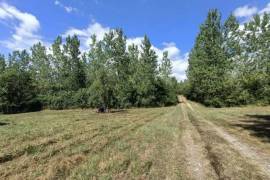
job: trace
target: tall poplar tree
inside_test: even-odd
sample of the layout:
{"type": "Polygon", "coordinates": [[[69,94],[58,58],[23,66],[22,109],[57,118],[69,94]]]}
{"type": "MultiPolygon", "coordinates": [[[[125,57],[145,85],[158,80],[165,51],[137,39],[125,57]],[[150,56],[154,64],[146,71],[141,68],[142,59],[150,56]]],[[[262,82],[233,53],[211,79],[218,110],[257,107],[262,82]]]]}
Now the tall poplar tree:
{"type": "Polygon", "coordinates": [[[67,77],[66,87],[71,90],[77,90],[85,87],[86,77],[85,72],[83,66],[83,62],[82,62],[80,57],[81,53],[79,48],[80,46],[80,42],[77,36],[75,34],[73,37],[69,36],[66,38],[66,42],[64,45],[64,52],[65,50],[67,60],[65,62],[65,73],[67,77]]]}
{"type": "Polygon", "coordinates": [[[139,62],[139,76],[142,77],[141,82],[140,80],[138,92],[140,96],[139,100],[139,104],[143,106],[148,105],[153,105],[155,102],[155,86],[156,78],[158,73],[157,68],[157,56],[155,52],[152,48],[152,45],[149,38],[145,36],[142,42],[141,46],[141,50],[139,62]]]}
{"type": "Polygon", "coordinates": [[[52,81],[52,71],[51,67],[52,67],[46,51],[46,47],[41,44],[42,43],[36,43],[31,49],[31,55],[32,53],[31,60],[31,70],[34,77],[42,94],[47,94],[50,90],[51,85],[52,81]]]}
{"type": "Polygon", "coordinates": [[[160,76],[165,79],[168,79],[172,72],[172,66],[171,61],[168,57],[168,53],[167,51],[163,53],[163,56],[159,70],[160,76]]]}
{"type": "Polygon", "coordinates": [[[207,18],[203,24],[201,25],[199,34],[196,39],[195,45],[190,55],[189,62],[189,66],[187,74],[190,81],[191,87],[191,97],[205,104],[219,107],[223,105],[223,100],[226,95],[224,92],[224,82],[226,78],[226,73],[228,64],[226,61],[226,55],[222,46],[223,42],[221,20],[221,16],[218,10],[214,9],[209,12],[207,18]]]}
{"type": "Polygon", "coordinates": [[[53,66],[52,70],[52,74],[54,78],[55,84],[54,82],[55,90],[61,90],[64,88],[64,84],[66,73],[65,66],[66,62],[66,58],[64,54],[62,41],[62,37],[60,36],[58,36],[52,45],[52,51],[51,58],[53,66]]]}

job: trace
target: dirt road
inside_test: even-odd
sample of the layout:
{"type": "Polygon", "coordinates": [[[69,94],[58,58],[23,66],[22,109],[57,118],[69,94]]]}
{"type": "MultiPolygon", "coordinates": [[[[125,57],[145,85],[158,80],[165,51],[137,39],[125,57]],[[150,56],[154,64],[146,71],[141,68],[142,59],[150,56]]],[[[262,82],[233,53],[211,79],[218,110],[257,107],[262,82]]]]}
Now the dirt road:
{"type": "Polygon", "coordinates": [[[247,144],[235,135],[229,133],[223,128],[206,119],[192,104],[183,97],[180,96],[181,108],[183,114],[184,132],[182,138],[185,150],[187,166],[186,164],[186,170],[190,177],[186,178],[195,179],[270,179],[270,155],[262,152],[256,147],[251,144],[247,144]]]}

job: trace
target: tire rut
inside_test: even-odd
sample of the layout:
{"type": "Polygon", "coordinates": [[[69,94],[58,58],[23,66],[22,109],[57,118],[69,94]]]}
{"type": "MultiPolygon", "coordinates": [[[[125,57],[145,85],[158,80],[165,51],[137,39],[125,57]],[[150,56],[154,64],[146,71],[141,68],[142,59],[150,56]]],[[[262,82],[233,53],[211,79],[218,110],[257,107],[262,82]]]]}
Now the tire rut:
{"type": "Polygon", "coordinates": [[[192,107],[192,105],[186,101],[185,102],[185,103],[190,110],[198,117],[200,117],[200,121],[207,124],[211,129],[215,131],[217,135],[223,139],[227,142],[228,142],[229,146],[239,153],[240,155],[246,159],[247,163],[254,165],[259,168],[259,169],[263,174],[269,178],[270,178],[270,156],[261,152],[255,147],[249,144],[247,144],[243,142],[236,137],[232,135],[227,132],[221,127],[219,127],[213,123],[202,117],[202,115],[192,107]]]}
{"type": "Polygon", "coordinates": [[[181,103],[181,107],[183,115],[183,120],[184,132],[182,137],[182,141],[185,149],[185,155],[187,164],[186,168],[188,172],[187,172],[191,179],[201,180],[204,179],[218,179],[217,175],[209,160],[207,156],[207,151],[199,133],[191,122],[188,116],[186,109],[186,105],[185,103],[181,103]]]}

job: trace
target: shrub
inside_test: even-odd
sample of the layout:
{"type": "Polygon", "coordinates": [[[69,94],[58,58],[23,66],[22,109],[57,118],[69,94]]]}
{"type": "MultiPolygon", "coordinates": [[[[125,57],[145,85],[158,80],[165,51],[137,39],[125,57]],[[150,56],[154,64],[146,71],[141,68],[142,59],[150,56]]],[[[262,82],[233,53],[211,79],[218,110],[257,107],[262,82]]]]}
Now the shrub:
{"type": "Polygon", "coordinates": [[[5,114],[16,113],[35,111],[38,111],[42,109],[42,106],[36,95],[36,88],[33,84],[33,82],[29,73],[23,71],[7,70],[0,77],[0,112],[7,113],[5,114]]]}
{"type": "Polygon", "coordinates": [[[61,91],[48,96],[47,98],[44,98],[47,105],[49,109],[56,110],[61,110],[71,108],[86,108],[91,107],[90,101],[89,100],[90,94],[88,89],[87,88],[83,88],[76,91],[61,91]]]}
{"type": "Polygon", "coordinates": [[[89,99],[90,95],[89,91],[87,90],[89,89],[83,88],[81,89],[79,89],[73,96],[73,100],[74,104],[76,107],[85,108],[90,107],[89,99]]]}
{"type": "Polygon", "coordinates": [[[48,106],[50,109],[57,110],[61,110],[73,107],[74,103],[73,98],[73,93],[70,91],[62,91],[60,92],[49,96],[48,101],[48,106]]]}

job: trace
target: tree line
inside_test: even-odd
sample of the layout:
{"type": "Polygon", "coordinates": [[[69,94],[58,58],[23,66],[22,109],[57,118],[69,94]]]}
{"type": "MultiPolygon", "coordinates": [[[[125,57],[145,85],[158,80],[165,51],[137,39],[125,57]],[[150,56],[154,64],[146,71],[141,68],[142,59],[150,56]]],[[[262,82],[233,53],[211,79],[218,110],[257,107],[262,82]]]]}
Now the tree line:
{"type": "Polygon", "coordinates": [[[209,12],[205,21],[200,27],[199,33],[196,39],[195,44],[189,56],[189,66],[187,72],[188,81],[181,82],[180,91],[188,96],[190,99],[195,100],[209,106],[217,107],[242,105],[254,103],[266,104],[270,104],[270,14],[257,14],[248,22],[241,25],[235,16],[231,15],[223,23],[221,20],[221,15],[218,10],[214,9],[209,12]]]}
{"type": "Polygon", "coordinates": [[[139,46],[133,44],[128,46],[126,37],[121,29],[115,29],[105,34],[103,40],[97,40],[95,35],[91,37],[92,41],[87,52],[80,52],[80,41],[76,35],[67,37],[64,41],[61,36],[57,37],[51,46],[49,51],[42,43],[38,43],[32,46],[29,50],[15,51],[9,54],[7,58],[0,54],[0,112],[7,113],[12,113],[34,111],[44,108],[56,109],[77,108],[86,108],[91,107],[105,110],[111,108],[145,107],[162,106],[172,105],[177,103],[177,80],[171,76],[172,67],[170,59],[168,57],[168,52],[164,52],[161,62],[158,62],[158,57],[152,46],[151,42],[146,35],[139,46]]]}

